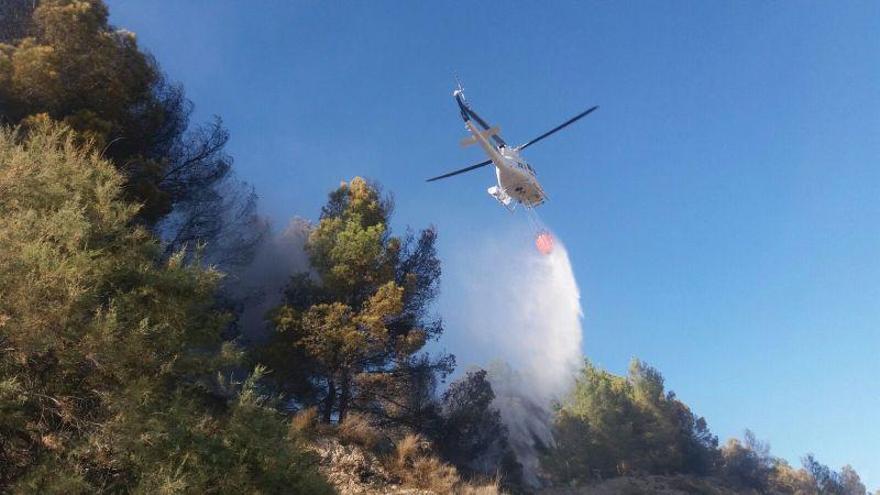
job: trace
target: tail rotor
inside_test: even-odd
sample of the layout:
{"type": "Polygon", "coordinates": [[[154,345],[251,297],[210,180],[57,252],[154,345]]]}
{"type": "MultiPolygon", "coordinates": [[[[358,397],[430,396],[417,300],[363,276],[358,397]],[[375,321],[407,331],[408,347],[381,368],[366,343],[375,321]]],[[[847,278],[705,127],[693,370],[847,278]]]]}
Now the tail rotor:
{"type": "Polygon", "coordinates": [[[454,77],[456,84],[456,89],[454,90],[453,95],[454,96],[458,97],[460,95],[463,101],[464,99],[464,91],[463,86],[459,77],[456,73],[454,77]]]}

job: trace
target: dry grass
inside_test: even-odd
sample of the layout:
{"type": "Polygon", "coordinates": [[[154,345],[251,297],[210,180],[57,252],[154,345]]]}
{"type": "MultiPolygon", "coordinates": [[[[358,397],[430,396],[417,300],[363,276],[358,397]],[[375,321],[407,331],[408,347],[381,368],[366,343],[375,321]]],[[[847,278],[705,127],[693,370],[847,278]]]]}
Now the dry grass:
{"type": "Polygon", "coordinates": [[[417,434],[408,434],[398,441],[396,445],[393,469],[404,485],[415,488],[429,490],[440,493],[451,493],[460,480],[456,469],[443,463],[430,453],[430,447],[427,441],[417,434]]]}
{"type": "Polygon", "coordinates": [[[299,411],[292,417],[290,424],[290,430],[291,436],[298,436],[306,438],[314,438],[318,431],[318,413],[316,407],[310,407],[299,411]]]}
{"type": "MultiPolygon", "coordinates": [[[[331,461],[331,481],[343,493],[374,493],[373,489],[378,486],[395,487],[385,493],[430,493],[440,495],[497,495],[501,493],[499,479],[485,478],[468,481],[462,480],[456,468],[443,462],[433,453],[431,444],[420,435],[410,434],[393,443],[389,437],[384,435],[362,416],[352,413],[337,427],[328,426],[331,441],[325,444],[327,455],[321,454],[331,461]],[[367,450],[377,445],[378,441],[383,453],[367,450]],[[363,491],[351,490],[360,485],[373,487],[363,491]]],[[[299,419],[291,423],[298,425],[312,425],[312,420],[299,419]]],[[[318,422],[317,429],[322,429],[322,423],[318,422]]]]}
{"type": "Polygon", "coordinates": [[[413,434],[408,434],[396,443],[395,449],[396,461],[397,466],[405,466],[422,453],[425,449],[425,442],[420,435],[413,434]]]}
{"type": "Polygon", "coordinates": [[[405,481],[406,484],[415,488],[429,490],[439,493],[453,493],[461,481],[456,468],[444,463],[435,457],[429,456],[417,457],[413,462],[411,468],[407,470],[405,481]]]}
{"type": "Polygon", "coordinates": [[[466,484],[459,486],[455,493],[458,495],[501,495],[502,493],[500,486],[496,481],[495,483],[480,485],[466,484]]]}
{"type": "Polygon", "coordinates": [[[337,435],[341,442],[348,444],[354,444],[369,450],[373,449],[378,445],[382,438],[381,432],[374,427],[365,416],[352,412],[347,415],[345,419],[337,428],[337,435]]]}
{"type": "Polygon", "coordinates": [[[493,478],[474,479],[460,484],[455,493],[458,495],[500,495],[503,493],[501,487],[501,478],[497,476],[493,478]]]}
{"type": "Polygon", "coordinates": [[[409,434],[397,442],[391,468],[404,486],[425,490],[440,494],[477,495],[498,495],[500,491],[497,481],[480,484],[471,484],[462,481],[456,468],[443,462],[431,453],[430,444],[419,435],[409,434]]]}

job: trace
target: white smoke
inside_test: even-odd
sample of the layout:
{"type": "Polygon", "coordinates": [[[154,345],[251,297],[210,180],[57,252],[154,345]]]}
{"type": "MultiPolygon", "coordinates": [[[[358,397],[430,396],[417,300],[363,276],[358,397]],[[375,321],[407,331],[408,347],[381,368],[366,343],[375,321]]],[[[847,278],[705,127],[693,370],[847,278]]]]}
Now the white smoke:
{"type": "Polygon", "coordinates": [[[267,336],[267,313],[281,303],[284,290],[292,275],[308,270],[308,259],[303,247],[308,236],[309,222],[301,218],[295,216],[283,231],[277,234],[272,232],[259,248],[250,264],[231,277],[232,293],[244,303],[239,319],[239,327],[244,338],[249,341],[259,341],[267,336]]]}
{"type": "Polygon", "coordinates": [[[510,432],[511,443],[523,467],[528,483],[537,484],[538,461],[536,451],[537,444],[552,445],[549,422],[551,406],[568,392],[583,362],[580,294],[566,249],[557,239],[553,252],[545,256],[521,242],[489,242],[486,251],[471,258],[465,283],[461,289],[466,310],[463,325],[470,343],[482,348],[469,351],[490,361],[489,374],[496,396],[495,404],[510,432]]]}

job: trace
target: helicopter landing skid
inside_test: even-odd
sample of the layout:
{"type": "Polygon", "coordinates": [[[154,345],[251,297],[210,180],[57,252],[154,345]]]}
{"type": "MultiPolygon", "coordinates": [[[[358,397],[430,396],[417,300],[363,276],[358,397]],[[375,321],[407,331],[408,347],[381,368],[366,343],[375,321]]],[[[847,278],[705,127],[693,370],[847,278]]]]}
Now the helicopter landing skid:
{"type": "Polygon", "coordinates": [[[493,197],[501,203],[507,209],[512,212],[515,208],[515,204],[513,200],[504,189],[496,185],[488,188],[487,192],[493,197]]]}

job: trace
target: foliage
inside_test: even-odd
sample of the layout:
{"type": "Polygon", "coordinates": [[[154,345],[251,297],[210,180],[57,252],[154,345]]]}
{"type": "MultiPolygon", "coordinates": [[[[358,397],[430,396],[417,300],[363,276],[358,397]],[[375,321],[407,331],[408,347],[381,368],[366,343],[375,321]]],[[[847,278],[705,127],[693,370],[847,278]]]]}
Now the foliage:
{"type": "MultiPolygon", "coordinates": [[[[760,488],[769,493],[804,495],[812,495],[817,493],[813,480],[809,473],[803,469],[796,469],[792,467],[786,462],[780,459],[773,459],[773,466],[770,472],[768,485],[760,488]]],[[[735,486],[741,486],[742,482],[738,480],[728,478],[728,481],[735,486]]]]}
{"type": "Polygon", "coordinates": [[[550,475],[559,480],[585,481],[597,477],[609,477],[630,473],[685,473],[706,474],[714,467],[717,439],[709,431],[704,419],[696,416],[670,392],[665,392],[663,379],[659,372],[639,361],[633,360],[627,377],[617,377],[586,362],[571,394],[564,400],[557,411],[554,427],[555,448],[550,448],[542,462],[550,475]]]}
{"type": "Polygon", "coordinates": [[[337,432],[338,438],[344,443],[352,443],[360,446],[368,450],[374,449],[383,438],[382,432],[370,423],[370,419],[356,412],[348,413],[342,422],[338,425],[337,432]]]}
{"type": "MultiPolygon", "coordinates": [[[[441,492],[490,493],[519,482],[521,469],[513,455],[485,371],[469,372],[437,397],[435,387],[454,367],[452,355],[430,358],[424,346],[443,333],[442,323],[428,311],[439,290],[440,267],[433,228],[394,237],[388,225],[394,206],[376,185],[357,177],[333,191],[306,243],[311,269],[290,279],[283,304],[272,313],[276,332],[254,360],[273,367],[268,377],[259,365],[249,375],[242,363],[242,350],[221,339],[230,319],[220,308],[237,303],[216,292],[222,275],[202,264],[243,265],[267,228],[257,216],[255,192],[231,175],[231,159],[224,151],[229,137],[219,118],[202,126],[190,126],[192,105],[130,32],[109,25],[107,6],[100,0],[7,0],[0,2],[0,123],[18,128],[0,127],[0,491],[19,493],[204,493],[331,493],[303,442],[333,430],[344,441],[371,448],[390,438],[402,438],[389,462],[407,485],[441,492]],[[490,473],[501,475],[494,485],[475,487],[461,481],[490,473]],[[288,395],[283,402],[265,390],[268,383],[288,395]],[[292,406],[301,411],[290,419],[282,411],[292,406]]],[[[542,464],[551,477],[566,484],[631,473],[687,473],[716,475],[738,489],[767,493],[863,495],[867,490],[850,465],[836,472],[808,454],[799,470],[770,455],[768,446],[747,431],[744,440],[731,439],[720,450],[706,423],[666,389],[660,372],[636,360],[623,378],[586,364],[571,395],[557,407],[553,427],[557,444],[548,446],[542,464]]]]}
{"type": "Polygon", "coordinates": [[[867,491],[855,470],[849,466],[844,466],[839,473],[818,462],[811,453],[802,459],[803,468],[795,469],[786,462],[770,455],[768,445],[757,440],[752,432],[747,430],[742,441],[732,439],[721,449],[722,461],[720,472],[721,476],[738,489],[749,489],[762,493],[802,495],[865,495],[867,491]]]}
{"type": "Polygon", "coordinates": [[[555,445],[547,449],[542,460],[543,469],[557,482],[578,483],[623,475],[656,474],[689,474],[718,476],[738,492],[807,495],[833,494],[864,495],[866,491],[855,470],[847,466],[836,472],[816,461],[812,455],[805,456],[802,469],[795,469],[784,461],[771,455],[769,445],[758,440],[751,431],[746,431],[743,439],[730,439],[720,448],[703,419],[696,416],[670,392],[664,391],[664,379],[657,370],[637,360],[633,360],[627,377],[620,377],[586,363],[570,395],[559,405],[554,422],[555,445]]]}
{"type": "Polygon", "coordinates": [[[93,493],[107,491],[162,492],[246,492],[284,487],[303,492],[327,491],[294,438],[287,439],[288,425],[256,391],[261,369],[240,387],[217,378],[238,361],[239,351],[218,338],[227,318],[214,309],[213,294],[220,275],[176,255],[163,262],[160,247],[144,229],[131,226],[139,207],[122,199],[123,177],[98,152],[78,145],[79,137],[66,127],[37,122],[25,135],[0,128],[0,409],[0,486],[27,492],[93,493]]]}
{"type": "Polygon", "coordinates": [[[291,434],[297,437],[312,438],[319,433],[318,422],[318,412],[316,407],[309,407],[298,411],[292,416],[290,426],[291,434]]]}
{"type": "Polygon", "coordinates": [[[168,83],[154,59],[140,50],[134,34],[108,25],[108,9],[101,0],[14,0],[2,8],[10,14],[0,27],[0,123],[30,125],[43,118],[61,121],[78,132],[82,141],[92,141],[124,176],[124,198],[143,204],[136,218],[166,236],[168,256],[187,244],[193,248],[199,241],[210,241],[226,251],[215,256],[223,261],[230,256],[240,256],[259,241],[262,230],[256,218],[253,192],[230,176],[231,158],[222,151],[229,137],[219,118],[207,125],[190,129],[189,121],[192,107],[179,86],[168,83]]]}
{"type": "Polygon", "coordinates": [[[468,371],[468,373],[451,384],[442,396],[438,421],[432,430],[435,447],[442,458],[457,467],[462,474],[471,478],[488,475],[498,476],[503,484],[507,486],[519,485],[522,481],[522,466],[517,462],[508,440],[508,431],[502,422],[499,411],[492,406],[495,396],[485,370],[468,371]]]}
{"type": "Polygon", "coordinates": [[[436,456],[429,441],[417,434],[408,434],[400,439],[395,445],[394,452],[389,461],[391,471],[399,478],[404,486],[439,494],[452,493],[466,495],[496,495],[502,492],[498,481],[488,480],[463,480],[455,467],[446,463],[436,456]]]}
{"type": "Polygon", "coordinates": [[[313,390],[293,389],[288,392],[304,392],[296,398],[307,403],[321,395],[322,420],[329,423],[333,417],[343,421],[351,407],[389,421],[406,422],[414,409],[410,400],[420,372],[445,373],[452,367],[449,356],[433,362],[417,354],[429,340],[443,332],[440,322],[426,318],[427,306],[437,292],[439,266],[434,249],[435,233],[430,229],[422,232],[419,239],[392,237],[387,226],[392,207],[390,200],[382,197],[378,188],[357,177],[332,192],[318,224],[311,229],[306,246],[313,272],[294,277],[287,289],[285,302],[274,314],[276,332],[263,356],[269,365],[291,381],[312,384],[313,390]]]}
{"type": "Polygon", "coordinates": [[[394,461],[395,472],[403,481],[405,485],[416,488],[430,490],[436,493],[453,493],[460,480],[456,468],[444,463],[431,454],[430,445],[420,436],[411,434],[402,438],[396,445],[394,461]]]}
{"type": "Polygon", "coordinates": [[[750,430],[746,430],[743,442],[732,438],[721,448],[722,468],[722,474],[741,488],[761,489],[767,485],[775,468],[773,460],[769,453],[769,446],[759,441],[750,430]]]}
{"type": "Polygon", "coordinates": [[[803,470],[807,472],[812,480],[816,492],[823,495],[866,495],[866,489],[855,470],[850,466],[844,466],[840,472],[835,472],[827,466],[818,462],[812,454],[809,454],[802,459],[803,470]]]}

